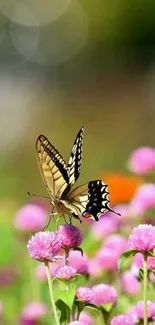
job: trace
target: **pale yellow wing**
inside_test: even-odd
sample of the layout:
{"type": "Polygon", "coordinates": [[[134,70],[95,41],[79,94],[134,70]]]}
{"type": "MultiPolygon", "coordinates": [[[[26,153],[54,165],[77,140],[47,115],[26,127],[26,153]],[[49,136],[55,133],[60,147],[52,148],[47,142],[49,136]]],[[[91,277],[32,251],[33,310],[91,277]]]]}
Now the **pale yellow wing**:
{"type": "Polygon", "coordinates": [[[40,135],[37,139],[36,144],[37,158],[41,173],[43,180],[48,192],[50,197],[52,198],[56,197],[61,198],[63,192],[67,189],[69,182],[67,167],[66,163],[58,151],[49,141],[44,135],[40,135]]]}
{"type": "Polygon", "coordinates": [[[84,134],[84,125],[79,131],[77,135],[73,144],[72,150],[70,156],[67,167],[68,171],[69,180],[69,184],[72,186],[75,183],[79,176],[81,171],[82,157],[83,136],[84,134]]]}
{"type": "Polygon", "coordinates": [[[94,181],[90,181],[88,184],[82,185],[74,189],[71,189],[67,196],[67,199],[71,206],[75,209],[74,212],[76,216],[81,216],[87,218],[95,219],[97,221],[102,214],[107,211],[111,211],[111,212],[115,213],[109,206],[109,202],[108,196],[109,192],[107,190],[107,185],[103,183],[104,182],[100,180],[96,180],[94,181]]]}

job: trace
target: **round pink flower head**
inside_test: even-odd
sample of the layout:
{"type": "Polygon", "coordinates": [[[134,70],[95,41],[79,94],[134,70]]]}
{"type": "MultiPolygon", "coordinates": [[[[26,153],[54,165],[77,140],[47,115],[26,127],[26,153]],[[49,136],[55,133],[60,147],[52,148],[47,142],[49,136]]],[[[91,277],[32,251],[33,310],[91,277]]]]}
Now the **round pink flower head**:
{"type": "Polygon", "coordinates": [[[92,225],[92,233],[95,238],[99,240],[103,239],[103,237],[114,232],[118,229],[118,222],[116,218],[115,217],[111,217],[111,213],[109,212],[108,211],[104,217],[101,216],[98,222],[94,222],[92,225]]]}
{"type": "Polygon", "coordinates": [[[82,235],[79,229],[76,227],[72,225],[64,224],[65,225],[61,225],[58,230],[58,233],[61,239],[62,247],[63,248],[73,248],[79,246],[82,242],[82,235]]]}
{"type": "Polygon", "coordinates": [[[113,249],[103,248],[98,251],[96,255],[96,264],[100,271],[101,269],[108,270],[117,270],[118,256],[118,255],[114,253],[113,249]]]}
{"type": "MultiPolygon", "coordinates": [[[[147,307],[148,319],[151,320],[155,320],[155,302],[149,301],[147,301],[147,307]]],[[[138,302],[135,308],[135,311],[137,315],[138,319],[143,319],[144,317],[144,303],[145,302],[142,301],[138,302]]]]}
{"type": "Polygon", "coordinates": [[[59,256],[57,256],[60,251],[61,247],[61,242],[60,238],[57,233],[56,233],[48,231],[44,232],[41,232],[37,233],[33,236],[31,238],[28,242],[28,243],[27,247],[29,252],[32,259],[38,260],[42,262],[47,261],[52,261],[58,257],[59,256]]]}
{"type": "Polygon", "coordinates": [[[94,296],[91,300],[91,303],[98,305],[110,303],[116,304],[117,302],[117,293],[114,287],[106,284],[97,284],[99,285],[94,285],[92,288],[93,294],[94,292],[94,296]]]}
{"type": "Polygon", "coordinates": [[[98,259],[95,257],[91,259],[89,259],[89,274],[92,278],[93,277],[97,276],[100,272],[101,268],[99,262],[98,264],[98,259]]]}
{"type": "MultiPolygon", "coordinates": [[[[35,269],[35,274],[37,278],[38,279],[44,281],[48,280],[47,279],[46,272],[44,264],[40,263],[35,269]]],[[[55,275],[55,272],[59,265],[60,264],[56,263],[52,262],[54,263],[49,263],[49,268],[51,276],[52,277],[56,276],[55,275]]]]}
{"type": "Polygon", "coordinates": [[[15,217],[14,224],[15,227],[20,230],[27,232],[35,232],[41,229],[43,229],[47,216],[47,214],[46,210],[42,207],[38,205],[34,204],[28,204],[24,206],[18,211],[18,212],[15,217]]]}
{"type": "Polygon", "coordinates": [[[155,149],[150,147],[141,147],[137,149],[131,154],[131,155],[129,159],[129,166],[130,170],[138,174],[143,174],[147,173],[151,171],[155,168],[155,149]]]}
{"type": "Polygon", "coordinates": [[[46,304],[41,302],[32,302],[28,304],[23,308],[23,309],[21,313],[21,319],[24,320],[37,320],[46,315],[48,310],[46,304]]]}
{"type": "MultiPolygon", "coordinates": [[[[69,258],[69,265],[73,267],[73,268],[77,270],[75,271],[79,274],[88,274],[89,263],[87,255],[84,252],[83,257],[80,251],[70,251],[69,258]]],[[[64,265],[64,260],[63,263],[64,265]]]]}
{"type": "Polygon", "coordinates": [[[155,184],[151,183],[145,183],[138,187],[131,202],[130,201],[128,213],[132,216],[138,215],[142,215],[143,216],[145,212],[149,209],[155,208],[155,184]]]}
{"type": "Polygon", "coordinates": [[[108,236],[105,240],[103,247],[105,248],[112,249],[114,253],[118,256],[122,254],[128,247],[127,239],[126,238],[122,236],[117,234],[113,234],[113,235],[108,236]]]}
{"type": "Polygon", "coordinates": [[[134,296],[138,294],[140,290],[140,283],[135,275],[130,271],[127,271],[123,273],[121,277],[121,284],[122,290],[126,293],[131,296],[134,296]]]}
{"type": "Polygon", "coordinates": [[[76,294],[76,298],[82,302],[88,302],[92,299],[94,295],[92,289],[89,288],[85,286],[83,286],[78,288],[77,287],[76,294]]]}
{"type": "Polygon", "coordinates": [[[137,227],[133,229],[128,241],[129,247],[129,248],[137,250],[143,252],[152,251],[155,247],[155,226],[144,224],[145,225],[140,225],[137,227]]]}
{"type": "Polygon", "coordinates": [[[87,313],[83,311],[82,311],[80,315],[79,320],[80,321],[88,325],[93,325],[93,320],[92,316],[91,316],[87,313]]]}
{"type": "Polygon", "coordinates": [[[88,325],[88,324],[81,321],[74,321],[72,322],[71,322],[67,325],[88,325]]]}
{"type": "Polygon", "coordinates": [[[110,324],[113,325],[136,325],[135,321],[134,320],[131,315],[118,315],[116,316],[112,319],[110,324]]]}
{"type": "MultiPolygon", "coordinates": [[[[141,268],[143,268],[143,263],[144,259],[143,254],[139,253],[137,253],[134,258],[134,262],[136,267],[141,268]]],[[[148,270],[155,269],[155,257],[148,256],[147,261],[147,266],[148,270]]]]}
{"type": "Polygon", "coordinates": [[[55,276],[58,278],[66,280],[73,278],[76,273],[76,269],[75,269],[72,267],[68,265],[63,265],[65,266],[62,266],[56,269],[55,272],[55,276]]]}

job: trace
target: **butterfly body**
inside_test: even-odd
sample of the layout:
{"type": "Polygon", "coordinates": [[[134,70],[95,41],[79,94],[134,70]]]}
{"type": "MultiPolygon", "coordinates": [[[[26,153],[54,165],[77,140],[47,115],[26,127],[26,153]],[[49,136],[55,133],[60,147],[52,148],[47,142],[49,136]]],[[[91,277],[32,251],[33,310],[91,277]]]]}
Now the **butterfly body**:
{"type": "Polygon", "coordinates": [[[109,201],[108,196],[107,185],[100,180],[91,181],[86,184],[76,187],[74,185],[80,175],[82,158],[82,150],[84,127],[82,127],[78,133],[74,142],[68,163],[68,165],[58,151],[44,135],[40,135],[37,139],[36,145],[37,157],[38,162],[43,180],[51,201],[51,204],[56,211],[58,213],[63,216],[72,216],[81,220],[80,217],[90,218],[98,221],[99,217],[107,210],[114,212],[109,206],[109,201]]]}

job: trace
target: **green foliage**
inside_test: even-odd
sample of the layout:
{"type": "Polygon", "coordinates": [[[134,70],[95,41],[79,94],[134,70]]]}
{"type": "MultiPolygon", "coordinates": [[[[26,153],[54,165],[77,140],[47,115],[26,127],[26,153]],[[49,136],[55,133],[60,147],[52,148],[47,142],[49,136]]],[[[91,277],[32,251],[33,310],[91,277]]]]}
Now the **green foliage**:
{"type": "Polygon", "coordinates": [[[126,268],[125,261],[126,263],[128,259],[133,256],[137,253],[138,253],[136,250],[132,249],[127,251],[126,251],[122,254],[121,255],[119,258],[118,263],[118,270],[120,271],[124,271],[126,268]]]}
{"type": "Polygon", "coordinates": [[[1,224],[0,229],[1,249],[0,247],[0,265],[3,266],[9,264],[13,259],[14,255],[15,241],[15,237],[13,232],[11,228],[6,224],[1,224]]]}
{"type": "Polygon", "coordinates": [[[60,312],[60,322],[62,325],[65,321],[66,322],[67,317],[68,315],[68,311],[69,307],[65,304],[65,301],[64,303],[61,299],[56,301],[56,305],[58,309],[60,312]]]}
{"type": "Polygon", "coordinates": [[[71,288],[66,291],[56,291],[55,294],[56,299],[59,300],[63,301],[71,310],[75,296],[76,288],[76,286],[72,286],[71,288]]]}

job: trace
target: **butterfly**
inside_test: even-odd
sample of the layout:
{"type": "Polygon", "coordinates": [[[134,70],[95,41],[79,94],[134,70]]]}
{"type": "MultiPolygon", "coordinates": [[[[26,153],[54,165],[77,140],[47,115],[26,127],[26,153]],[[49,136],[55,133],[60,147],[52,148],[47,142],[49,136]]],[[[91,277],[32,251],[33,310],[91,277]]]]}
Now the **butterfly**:
{"type": "Polygon", "coordinates": [[[84,131],[84,125],[79,131],[74,141],[68,163],[65,162],[65,161],[58,151],[43,134],[38,136],[36,143],[37,158],[42,178],[48,193],[52,207],[52,213],[55,209],[58,214],[65,216],[72,216],[79,219],[81,222],[81,217],[98,221],[100,216],[105,212],[108,211],[118,214],[109,207],[109,203],[107,185],[101,180],[97,180],[91,181],[86,184],[75,187],[74,186],[81,172],[82,154],[83,139],[84,131]]]}

